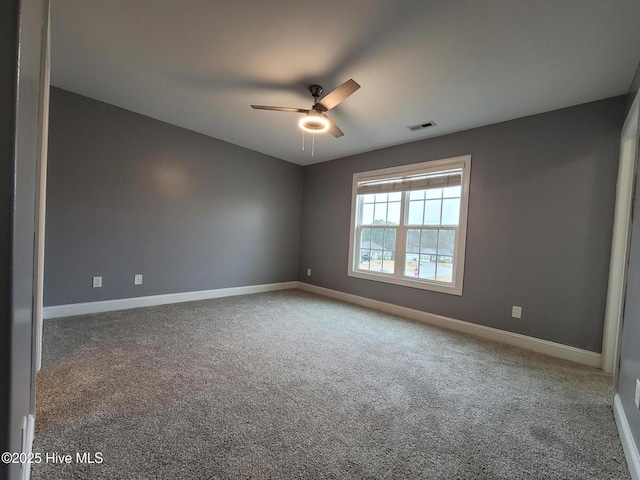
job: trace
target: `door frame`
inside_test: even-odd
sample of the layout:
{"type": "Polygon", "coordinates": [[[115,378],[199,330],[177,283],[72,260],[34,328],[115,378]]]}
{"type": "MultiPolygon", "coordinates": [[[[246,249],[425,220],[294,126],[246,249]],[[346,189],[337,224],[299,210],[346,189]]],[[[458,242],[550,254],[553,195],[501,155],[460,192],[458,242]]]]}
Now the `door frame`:
{"type": "Polygon", "coordinates": [[[44,265],[45,243],[46,195],[47,173],[48,139],[49,113],[50,83],[51,56],[50,41],[51,34],[50,30],[50,5],[47,4],[43,37],[41,75],[39,133],[39,145],[40,161],[38,167],[38,180],[36,224],[35,276],[34,281],[35,290],[34,303],[34,342],[33,355],[34,373],[38,372],[41,368],[44,296],[44,265]]]}
{"type": "Polygon", "coordinates": [[[637,93],[628,113],[622,129],[621,137],[615,207],[608,286],[603,335],[601,362],[602,370],[613,375],[616,380],[619,361],[620,334],[624,309],[632,218],[632,209],[635,181],[638,165],[638,145],[640,133],[640,92],[637,93]]]}

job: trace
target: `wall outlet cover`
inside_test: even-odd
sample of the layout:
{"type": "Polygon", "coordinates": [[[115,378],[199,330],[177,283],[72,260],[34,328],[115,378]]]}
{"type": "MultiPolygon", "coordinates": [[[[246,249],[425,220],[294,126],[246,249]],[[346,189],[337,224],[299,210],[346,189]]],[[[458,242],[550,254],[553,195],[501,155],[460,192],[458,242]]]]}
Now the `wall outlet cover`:
{"type": "Polygon", "coordinates": [[[134,277],[134,284],[136,285],[140,285],[142,284],[142,280],[143,276],[142,274],[136,274],[134,277]]]}
{"type": "Polygon", "coordinates": [[[515,318],[520,319],[522,315],[522,307],[520,306],[512,306],[512,317],[515,318]]]}
{"type": "Polygon", "coordinates": [[[97,288],[102,287],[102,277],[100,276],[95,276],[97,277],[93,277],[93,284],[92,282],[93,288],[97,288]]]}
{"type": "Polygon", "coordinates": [[[312,271],[311,268],[308,268],[307,271],[307,276],[311,276],[312,275],[312,271]]]}

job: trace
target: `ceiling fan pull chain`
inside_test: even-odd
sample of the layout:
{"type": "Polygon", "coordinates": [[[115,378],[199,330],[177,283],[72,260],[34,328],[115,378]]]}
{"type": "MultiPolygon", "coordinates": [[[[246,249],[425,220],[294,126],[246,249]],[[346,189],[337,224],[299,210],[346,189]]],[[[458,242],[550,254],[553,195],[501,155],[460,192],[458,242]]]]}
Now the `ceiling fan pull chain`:
{"type": "Polygon", "coordinates": [[[306,151],[305,150],[305,132],[306,131],[302,130],[302,152],[306,151]]]}
{"type": "Polygon", "coordinates": [[[314,154],[315,137],[315,133],[312,133],[312,150],[311,155],[313,158],[314,154]]]}

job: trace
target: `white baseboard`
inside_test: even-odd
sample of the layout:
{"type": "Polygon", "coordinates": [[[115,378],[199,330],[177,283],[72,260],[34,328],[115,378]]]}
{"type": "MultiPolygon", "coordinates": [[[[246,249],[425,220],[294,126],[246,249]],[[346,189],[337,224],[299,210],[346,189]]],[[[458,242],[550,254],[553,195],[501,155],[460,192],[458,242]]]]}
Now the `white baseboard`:
{"type": "Polygon", "coordinates": [[[112,311],[151,306],[218,298],[230,296],[242,295],[297,288],[298,281],[287,282],[218,289],[148,296],[111,300],[81,303],[44,307],[43,312],[43,318],[47,319],[112,311]]]}
{"type": "MultiPolygon", "coordinates": [[[[32,452],[32,448],[34,439],[35,425],[35,420],[34,415],[31,414],[23,418],[22,439],[22,452],[29,456],[32,452]]],[[[20,463],[22,470],[21,480],[30,480],[31,465],[30,462],[20,463]]]]}
{"type": "Polygon", "coordinates": [[[620,398],[617,393],[614,398],[613,409],[614,415],[618,429],[619,434],[632,480],[640,480],[640,455],[637,447],[634,441],[620,398]]]}
{"type": "Polygon", "coordinates": [[[601,364],[601,354],[541,339],[468,322],[430,313],[363,297],[309,284],[302,282],[298,282],[298,288],[314,293],[408,318],[436,326],[474,335],[560,358],[600,368],[601,364]]]}

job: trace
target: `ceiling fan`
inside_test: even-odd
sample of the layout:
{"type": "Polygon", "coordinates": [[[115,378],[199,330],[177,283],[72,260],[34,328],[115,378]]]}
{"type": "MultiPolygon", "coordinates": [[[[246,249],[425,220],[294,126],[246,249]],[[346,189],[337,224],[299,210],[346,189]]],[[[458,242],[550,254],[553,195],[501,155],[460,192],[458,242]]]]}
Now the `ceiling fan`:
{"type": "Polygon", "coordinates": [[[345,135],[340,129],[324,112],[325,112],[335,107],[361,87],[352,78],[339,86],[319,100],[318,99],[323,92],[323,88],[318,85],[310,85],[309,90],[314,100],[313,106],[309,109],[255,105],[250,106],[255,109],[268,110],[295,113],[304,113],[306,114],[299,122],[300,127],[306,131],[314,133],[319,133],[327,131],[337,138],[345,135]]]}

